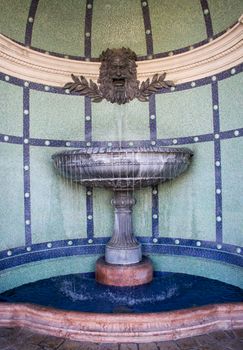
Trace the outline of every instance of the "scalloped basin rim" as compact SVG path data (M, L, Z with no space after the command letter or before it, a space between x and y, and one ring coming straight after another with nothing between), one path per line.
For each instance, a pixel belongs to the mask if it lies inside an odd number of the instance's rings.
M107 153L111 154L118 153L118 154L123 153L183 153L188 154L193 157L193 153L190 149L183 147L173 148L175 147L159 146L155 147L153 146L149 146L147 147L137 147L123 148L115 147L117 148L105 147L92 147L82 148L71 150L66 150L57 152L52 155L52 159L55 159L56 156L64 155L77 154L95 154L99 153L103 154Z
M115 190L153 186L166 181L171 180L178 176L188 168L193 152L186 148L154 147L119 148L91 147L71 150L67 150L53 154L52 157L55 167L61 176L69 179L73 182L78 182L86 186L113 188Z

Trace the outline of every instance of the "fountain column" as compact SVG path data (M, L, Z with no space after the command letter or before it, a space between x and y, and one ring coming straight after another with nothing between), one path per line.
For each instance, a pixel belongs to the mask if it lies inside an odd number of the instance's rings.
M95 273L97 282L108 285L119 286L133 286L145 284L151 282L153 277L153 268L150 259L142 255L141 246L133 234L132 225L132 207L136 202L133 196L133 192L130 188L125 190L115 190L112 203L115 209L114 227L113 234L110 240L106 245L105 256L98 259L96 263L96 269Z
M105 259L107 263L119 265L121 264L125 265L137 263L141 261L142 257L141 246L136 239L133 234L132 225L132 207L136 202L132 195L133 194L131 190L115 190L114 193L114 197L111 203L112 203L115 209L114 229L113 234L110 240L106 246Z

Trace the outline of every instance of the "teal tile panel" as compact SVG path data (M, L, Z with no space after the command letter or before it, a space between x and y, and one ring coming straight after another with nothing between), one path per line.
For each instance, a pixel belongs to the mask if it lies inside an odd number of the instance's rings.
M30 95L30 136L33 138L58 139L65 140L84 140L84 98L79 96L53 94L44 92L35 91L31 90Z
M211 88L210 85L205 86L177 92L156 95L157 123L157 138L170 138L188 136L211 133L213 132L213 116L211 98Z
M149 0L149 6L151 22L153 37L154 53L169 51L191 45L207 38L205 25L202 11L200 1L190 0Z
M0 0L0 33L5 35L10 38L18 41L24 43L25 39L25 33L28 16L31 0Z
M149 139L150 135L149 126L149 108L147 102L143 103L135 100L123 105L113 104L107 101L103 101L97 104L95 103L92 104L92 113L93 141L111 141L134 140L140 140Z
M137 189L134 193L134 198L136 199L136 203L133 208L133 231L136 237L137 236L151 236L152 234L152 199L151 188L149 187L145 188L138 190Z
M114 222L114 208L111 203L113 196L113 191L101 188L93 188L93 207L94 229L94 237L109 237L112 235Z
M218 280L227 283L243 288L243 271L242 267L240 267L225 263L201 258L182 256L155 255L154 255L151 255L152 260L156 271L165 271L170 272L183 273L205 277Z
M23 181L23 148L21 145L7 144L0 143L0 182L1 186L0 207L0 250L2 250L25 245L24 213L24 204Z
M80 273L93 272L95 267L95 261L100 256L96 255L88 256L79 256L65 257L54 259L40 261L27 264L17 267L8 269L0 272L0 293L5 291L19 286L25 284L48 278L62 275Z
M37 10L33 29L32 42L32 46L44 49L45 50L71 55L84 56L84 27L85 19L86 1L74 0L65 1L55 0L40 0Z
M215 240L215 201L214 168L214 144L209 142L199 144L187 145L194 153L191 164L186 173L168 183L165 183L159 186L159 222L160 236L176 238L183 238L199 240Z
M242 213L243 195L243 156L242 158L243 150L243 139L241 138L225 140L221 141L221 153L222 175L222 208L223 216L222 214L223 222L223 241L230 244L243 246L243 217Z
M209 8L212 21L214 34L215 34L222 31L226 29L230 26L237 21L243 12L243 1L241 0L208 0Z
M51 277L73 273L91 272L94 271L95 263L98 257L96 254L92 256L79 256L67 257L36 262L5 270L0 272L0 293L24 284ZM243 268L220 262L192 257L179 256L157 255L151 255L155 271L160 271L186 273L219 280L223 282L229 283L243 288Z
M127 47L136 52L137 55L142 55L146 54L146 49L145 34L142 11L140 1L128 0L113 0L108 2L105 0L101 0L97 1L94 1L93 10L92 35L92 56L99 57L102 51L108 48L114 48Z
M243 109L243 72L228 79L223 80L219 82L219 95L220 117L220 125L222 131L234 129L241 128L243 127L242 113Z
M60 240L78 238L83 238L87 237L86 230L86 199L85 188L80 185L75 184L63 178L55 173L51 159L51 155L57 151L57 148L31 147L30 154L30 171L31 201L32 223L32 235L33 243L37 243L56 240Z
M22 136L23 134L23 88L7 83L0 81L0 133L10 135L18 136Z

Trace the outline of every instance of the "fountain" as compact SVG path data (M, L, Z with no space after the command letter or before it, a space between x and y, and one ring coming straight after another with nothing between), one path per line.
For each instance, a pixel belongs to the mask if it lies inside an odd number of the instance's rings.
M98 342L148 342L175 339L209 332L220 329L232 329L242 327L242 291L236 288L232 294L232 286L227 285L223 295L217 295L223 283L189 275L175 274L153 280L153 268L150 259L142 255L141 246L133 234L132 223L132 208L135 203L134 191L146 186L155 186L175 178L187 170L193 153L188 149L156 146L123 148L90 147L59 152L52 156L55 167L58 173L69 181L86 186L107 188L114 191L113 203L115 215L113 234L105 249L105 256L96 261L96 280L83 278L80 274L47 279L12 290L0 296L1 305L0 310L0 327L25 327L41 333L69 338L75 340ZM82 77L72 76L73 82L66 84L65 88L90 97L95 103L105 99L112 103L124 104L136 98L144 103L153 92L174 85L169 81L165 81L165 73L160 76L156 73L150 82L149 78L140 84L136 79L136 56L131 50L123 48L113 50L107 49L101 56L100 75L97 84ZM196 288L189 292L192 283ZM203 300L206 293L208 300Z
M136 203L133 194L133 190L148 186L154 186L177 177L186 170L190 163L192 153L189 149L183 148L155 147L143 147L130 149L124 148L113 149L95 147L97 148L88 148L58 152L52 156L55 167L61 175L73 182L79 183L86 186L94 186L114 189L114 196L112 203L115 209L114 231L112 236L106 247L105 254L105 258L100 258L96 264L96 280L100 283L117 286L133 286L147 283L152 280L153 272L151 261L147 258L142 256L141 246L133 235L132 226L132 206Z
M120 148L113 149L107 148L89 148L71 151L60 152L53 155L54 165L60 174L74 182L89 186L112 188L114 192L112 203L115 209L114 232L106 247L105 258L100 258L96 264L96 280L104 284L118 286L134 286L151 282L153 274L152 262L147 258L142 256L141 246L133 235L132 226L132 207L135 203L133 196L134 189L147 186L154 186L176 177L186 170L190 162L192 152L184 148L149 147L131 148ZM75 91L82 95L91 97L95 103L105 99L111 103L124 104L129 102L135 98L142 102L148 101L148 97L157 91L175 85L170 81L165 81L165 73L161 75L155 74L152 80L148 79L141 83L137 80L136 61L136 54L132 51L123 47L119 49L108 49L101 54L100 58L101 62L99 79L98 80L99 86L93 81L88 82L86 78L72 75L73 82L66 83L65 87L71 91Z

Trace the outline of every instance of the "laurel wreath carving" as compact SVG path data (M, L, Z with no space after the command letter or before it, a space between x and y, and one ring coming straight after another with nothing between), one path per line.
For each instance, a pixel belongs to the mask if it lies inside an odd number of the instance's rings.
M139 94L137 97L139 101L144 102L148 101L148 97L164 88L169 88L175 84L171 81L165 81L166 73L161 74L163 75L155 74L153 77L151 81L151 83L149 78L145 81L142 82L139 88Z
M94 102L99 102L104 98L101 93L99 89L98 85L91 80L88 81L84 76L80 76L80 78L72 74L71 76L73 80L73 82L69 82L65 84L64 89L67 89L71 92L78 92L80 95L85 96L89 96L92 100Z
M165 81L166 73L161 74L163 75L155 74L150 82L149 78L141 83L138 80L138 85L137 89L134 93L134 97L138 99L139 101L143 102L147 102L150 96L164 88L169 88L176 85L171 81ZM87 96L91 98L93 102L100 102L105 98L100 90L98 85L90 79L89 81L83 76L78 77L72 74L71 76L74 82L69 82L65 84L64 89L67 89L71 92L76 92L83 96Z

